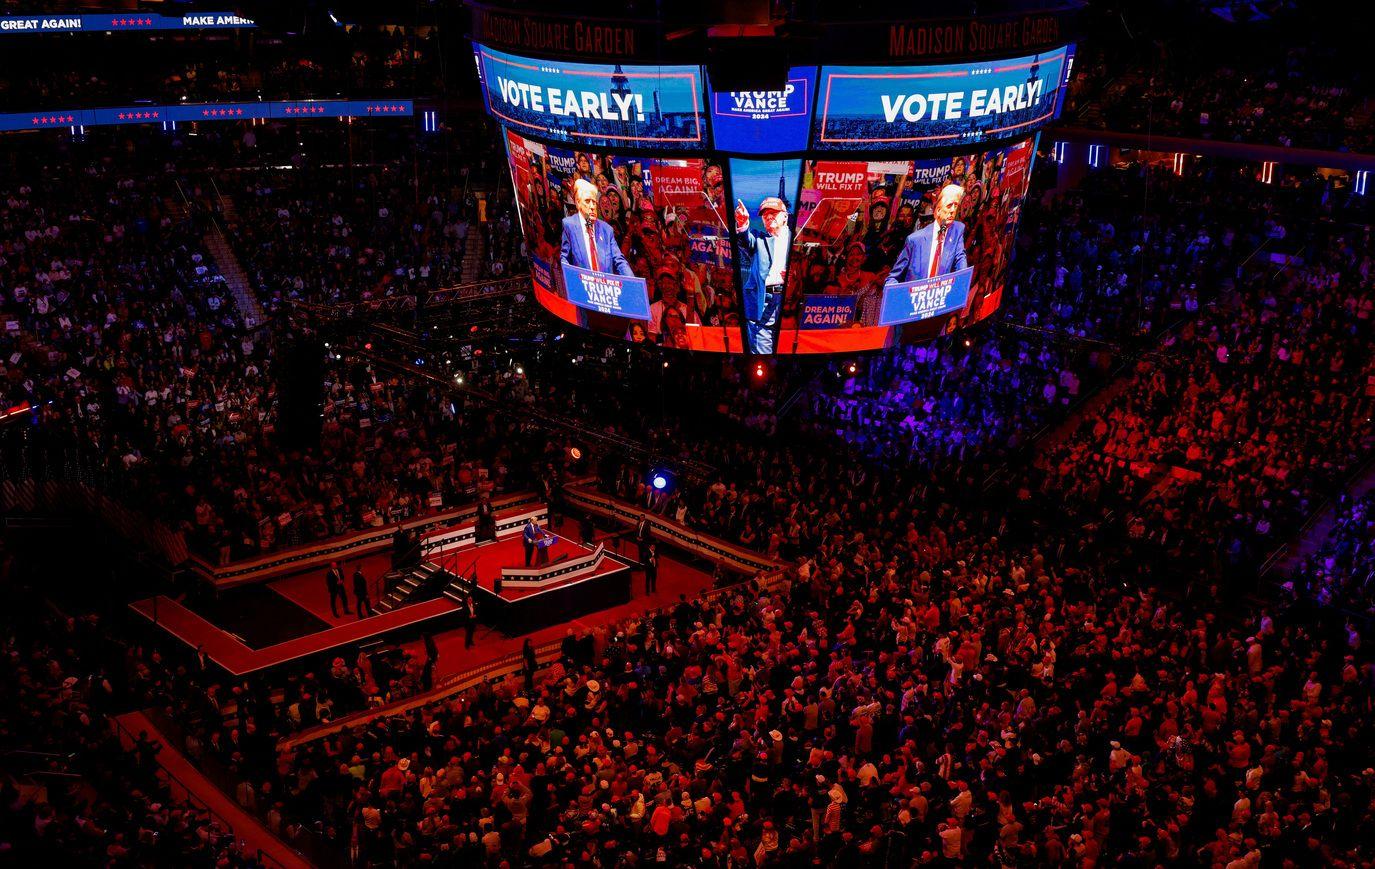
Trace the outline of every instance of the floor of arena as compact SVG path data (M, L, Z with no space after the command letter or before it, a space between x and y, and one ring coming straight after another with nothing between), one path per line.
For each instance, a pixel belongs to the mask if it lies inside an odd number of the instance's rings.
M131 608L190 646L199 649L234 675L246 674L455 614L456 606L444 597L408 605L363 619L357 617L354 597L349 593L349 613L333 613L322 571L226 590L215 599L178 601L164 596L136 601ZM474 648L466 647L466 632L461 628L445 630L434 636L440 655L435 671L436 678L468 670L518 650L528 636L537 646L572 630L583 632L699 594L711 586L711 575L674 558L661 556L656 593L645 596L641 576L634 577L632 601L527 634L508 636L486 624L477 626ZM475 560L479 584L490 591L502 567L524 567L523 547L517 536L459 551L458 568L468 571ZM381 578L390 567L389 552L339 562L350 590L354 571L360 565L371 586L374 606L381 593ZM589 550L576 541L560 536L549 552L551 562L563 556L574 557ZM633 545L614 537L605 540L608 551L632 562L636 558ZM502 597L510 601L536 593L541 589L503 589ZM417 639L400 644L409 652L424 657L422 640ZM605 561L596 575L624 568L622 562ZM575 534L577 523L566 522L554 527L559 531Z

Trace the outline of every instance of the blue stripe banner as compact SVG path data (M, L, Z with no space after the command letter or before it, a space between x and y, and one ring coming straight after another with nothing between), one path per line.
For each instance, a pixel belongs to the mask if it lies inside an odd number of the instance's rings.
M261 119L322 119L352 117L365 118L407 117L415 115L412 100L319 100L307 101L149 105L87 109L52 109L33 112L0 114L0 131L10 131L79 126L101 126L169 122L220 121Z
M126 12L120 13L29 16L0 16L0 35L55 33L227 29L257 28L255 21L227 12L200 12L177 16L167 16L144 12Z

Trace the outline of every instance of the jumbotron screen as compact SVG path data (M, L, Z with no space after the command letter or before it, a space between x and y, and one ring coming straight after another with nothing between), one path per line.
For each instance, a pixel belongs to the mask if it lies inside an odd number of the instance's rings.
M764 355L863 351L933 338L987 318L1000 304L1039 129L1059 114L1073 47L1002 61L920 67L794 66L781 91L715 92L700 65L636 66L553 61L520 57L478 45L475 53L488 111L501 122L537 300L567 322L627 341L685 349Z

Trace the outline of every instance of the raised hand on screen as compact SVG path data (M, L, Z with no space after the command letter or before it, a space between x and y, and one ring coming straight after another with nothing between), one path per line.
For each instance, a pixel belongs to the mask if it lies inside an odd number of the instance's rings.
M735 210L736 227L737 231L744 231L747 227L749 223L749 212L742 200L737 199L737 204Z

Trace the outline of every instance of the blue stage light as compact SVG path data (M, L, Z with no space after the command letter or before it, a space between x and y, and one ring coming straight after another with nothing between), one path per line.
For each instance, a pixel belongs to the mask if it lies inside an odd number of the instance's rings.
M656 474L652 479L652 485L657 490L664 490L668 484L667 478L661 474Z

